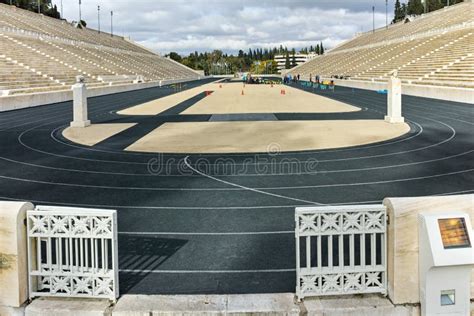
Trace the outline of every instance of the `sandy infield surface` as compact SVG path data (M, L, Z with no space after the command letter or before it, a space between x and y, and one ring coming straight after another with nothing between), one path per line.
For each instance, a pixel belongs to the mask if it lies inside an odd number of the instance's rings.
M280 151L295 151L337 148L368 144L393 139L409 132L410 128L407 124L391 124L381 120L353 120L349 121L343 120L327 120L325 121L270 121L248 122L201 122L167 123L159 127L127 148L126 151L177 153L253 153L266 152L270 149Z
M241 83L212 83L184 91L138 105L129 108L118 112L118 114L127 115L156 115L205 91L213 91L212 94L199 101L180 114L224 114L247 113L317 113L350 112L359 111L359 108L334 100L291 87L280 85L244 85ZM285 90L285 94L281 95L281 90Z

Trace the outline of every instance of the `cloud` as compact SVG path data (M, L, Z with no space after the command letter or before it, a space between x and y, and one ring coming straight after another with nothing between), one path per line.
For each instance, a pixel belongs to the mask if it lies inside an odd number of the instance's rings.
M130 37L134 40L162 54L174 51L181 53L219 49L229 53L234 53L241 49L282 46L299 48L314 45L322 40L328 49L352 37L358 32L371 30L372 26L372 5L376 4L375 22L377 27L385 26L385 0L257 0L138 0L131 2L124 0L82 0L82 16L91 28L97 28L97 4L101 5L101 30L110 31L110 11L114 10L114 33ZM70 20L78 20L78 0L63 0L64 17ZM389 12L393 11L393 0L389 0ZM60 0L52 0L59 8Z

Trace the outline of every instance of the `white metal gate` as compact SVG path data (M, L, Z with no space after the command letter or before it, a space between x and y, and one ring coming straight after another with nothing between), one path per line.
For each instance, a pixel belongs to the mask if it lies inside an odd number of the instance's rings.
M29 284L29 297L46 296L81 297L115 299L119 296L118 281L117 223L115 210L90 209L48 206L38 206L33 210L27 212L28 252Z
M337 206L296 208L295 216L296 226L295 232L296 244L296 264L297 278L296 293L299 299L309 296L372 293L381 293L386 294L386 208L382 205L358 205L356 206Z

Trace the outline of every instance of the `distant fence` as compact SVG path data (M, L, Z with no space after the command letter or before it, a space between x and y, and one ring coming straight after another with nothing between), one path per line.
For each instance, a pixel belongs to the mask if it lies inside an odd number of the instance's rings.
M386 208L382 205L360 205L356 206L318 207L297 208L295 214L296 227L295 231L296 245L296 266L297 276L296 293L299 299L310 296L373 293L386 293L387 284L386 263Z
M89 209L47 206L38 206L33 210L27 212L28 259L29 281L29 297L46 296L103 298L114 300L119 296L118 278L117 227L116 210Z

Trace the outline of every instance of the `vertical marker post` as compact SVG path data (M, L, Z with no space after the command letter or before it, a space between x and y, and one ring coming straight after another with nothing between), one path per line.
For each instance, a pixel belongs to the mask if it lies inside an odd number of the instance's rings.
M92 123L88 119L87 93L87 90L84 78L83 76L76 76L76 84L72 85L73 95L73 120L70 124L71 127L87 127Z
M394 71L390 77L388 82L387 105L387 114L385 117L385 121L392 123L403 123L404 119L402 116L402 87L400 77L399 79L397 75L397 71Z

